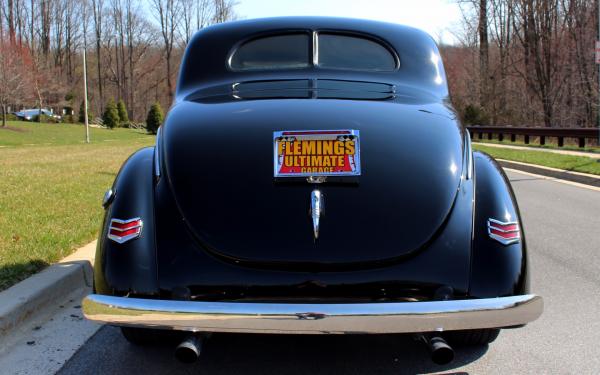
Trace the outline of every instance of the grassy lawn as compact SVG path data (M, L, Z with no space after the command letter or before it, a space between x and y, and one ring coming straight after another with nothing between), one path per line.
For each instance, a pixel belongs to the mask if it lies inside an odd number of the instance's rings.
M0 146L66 145L83 144L85 139L85 127L80 124L42 124L29 122L11 121L7 121L7 129L0 128ZM137 140L145 134L138 131L133 131L129 129L118 129L110 130L94 127L90 127L90 138L93 143L106 142L126 142L130 140Z
M492 147L474 143L473 148L487 153L496 158L534 164L566 170L600 175L600 162L593 158L558 154L546 152L520 150Z
M525 147L536 148L549 149L564 150L585 152L596 153L600 153L600 147L594 146L587 146L583 148L578 147L573 140L573 144L566 144L562 147L558 147L558 145L555 141L547 140L545 145L541 145L533 143L526 144L522 141L518 140L514 142L504 141L500 141L496 139L489 140L487 139L479 139L475 138L472 142L483 143L488 143L504 145L511 145Z
M91 144L83 144L84 130L82 125L40 124L11 122L8 129L0 129L0 291L66 256L79 247L94 239L98 232L102 216L101 200L104 192L110 186L123 161L136 150L154 143L154 137L139 131L124 129L110 130L91 128Z

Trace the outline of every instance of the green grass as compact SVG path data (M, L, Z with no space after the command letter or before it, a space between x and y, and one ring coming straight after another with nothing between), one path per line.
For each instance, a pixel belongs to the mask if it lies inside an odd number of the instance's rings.
M90 144L83 144L84 128L80 125L35 124L18 122L10 122L10 129L0 129L0 160L0 291L68 255L97 236L102 217L101 199L105 190L112 185L115 175L125 159L136 150L154 144L154 137L139 131L124 129L111 130L92 128Z
M0 146L66 145L83 144L85 140L85 127L80 124L43 124L28 122L12 121L8 121L5 130L0 125ZM94 127L90 127L90 138L94 143L101 142L115 142L133 140L143 137L145 133L128 129L120 128L110 130Z
M477 150L483 151L498 159L502 159L515 161L533 164L567 170L600 175L600 163L595 158L566 155L547 152L520 150L487 146L480 144L474 144L473 148Z
M485 139L479 139L475 138L472 142L483 143L487 143L505 145L511 145L515 146L546 149L563 150L596 153L600 153L600 147L594 146L588 146L581 148L574 142L571 144L566 144L562 147L558 147L558 143L545 141L548 142L544 145L541 145L532 143L526 144L522 141L518 140L514 142L504 141L500 141L496 139L491 140Z

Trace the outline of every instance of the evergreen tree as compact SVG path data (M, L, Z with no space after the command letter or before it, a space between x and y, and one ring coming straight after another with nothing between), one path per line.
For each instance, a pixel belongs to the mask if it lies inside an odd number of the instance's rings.
M121 126L126 126L129 122L128 113L125 104L123 100L119 100L117 107L120 123Z
M81 101L78 114L78 122L84 124L85 122L85 114L84 101ZM90 108L88 106L88 122L91 122L94 116Z
M104 113L102 118L105 126L111 129L119 125L119 114L117 108L113 99L111 98L106 105Z
M163 121L163 112L161 107L159 103L155 102L151 107L148 113L146 123L146 127L148 132L155 134Z

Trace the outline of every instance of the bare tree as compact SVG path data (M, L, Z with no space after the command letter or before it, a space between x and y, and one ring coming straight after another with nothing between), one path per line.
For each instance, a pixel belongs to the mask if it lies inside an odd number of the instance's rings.
M235 13L234 8L237 3L232 0L213 0L214 14L214 23L221 23L233 20L237 18Z
M480 106L485 108L488 104L487 100L488 98L489 64L488 41L488 14L487 0L479 0L479 6L478 10L479 18L478 28L479 42L479 54L480 76Z
M40 0L40 9L41 31L41 35L40 39L42 52L46 58L50 52L51 28L51 4L50 0Z
M196 29L199 30L211 24L213 17L213 5L211 0L195 0L196 4L195 6L196 14Z
M194 31L193 28L193 19L195 12L196 0L181 0L181 29L182 29L180 33L183 44L186 45L188 44Z
M97 74L98 80L98 91L100 107L100 112L102 112L104 104L103 85L103 78L102 55L102 48L103 28L102 17L104 10L104 0L92 0L94 28L96 43Z
M29 33L30 31L30 51L32 55L35 53L35 34L34 30L35 20L35 4L36 4L35 0L31 0L30 5L30 28Z
M9 40L10 40L11 45L15 45L15 33L14 12L14 0L7 0L7 6L6 17L8 25Z
M148 7L140 0L0 0L0 39L6 44L16 46L26 51L30 63L27 67L27 75L20 81L28 81L26 91L30 93L26 99L13 96L10 106L47 107L59 110L63 107L73 107L74 98L83 98L81 46L83 42L83 35L88 26L94 40L87 54L89 78L88 84L91 112L100 114L108 96L125 100L131 120L141 120L152 103L157 100L165 107L172 101L177 69L176 64L195 31L216 22L224 21L235 17L234 4L231 0L153 0ZM157 22L151 22L147 13L155 14ZM83 7L89 7L89 11L84 14Z
M169 100L171 103L173 99L172 70L172 66L171 68L173 49L176 41L176 31L178 27L180 16L182 10L181 1L179 0L152 0L156 17L159 22L164 45L163 44L166 67L166 77Z
M181 0L182 4L181 29L180 33L183 46L188 44L195 31L199 30L211 24L215 21L216 17L214 10L215 3L214 0ZM227 13L234 14L231 10Z
M8 43L0 39L0 45L2 52L0 55L0 104L2 112L2 127L6 127L6 122L7 106L11 104L15 104L20 100L25 99L26 93L26 89L28 86L28 73L26 63L28 60L26 54L26 50L12 43L12 40Z
M4 39L4 23L3 19L5 6L4 0L0 0L0 41L3 41Z

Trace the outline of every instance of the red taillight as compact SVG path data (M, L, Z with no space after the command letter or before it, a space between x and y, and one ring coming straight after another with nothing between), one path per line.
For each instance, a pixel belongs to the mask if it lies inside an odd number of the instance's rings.
M139 218L135 218L131 219L124 220L118 219L111 219L110 224L108 235L108 238L114 241L119 243L123 243L133 239L137 238L141 235L143 224L142 220Z
M520 241L520 231L519 227L518 222L504 222L490 218L488 221L488 233L491 238L505 245L516 243Z

